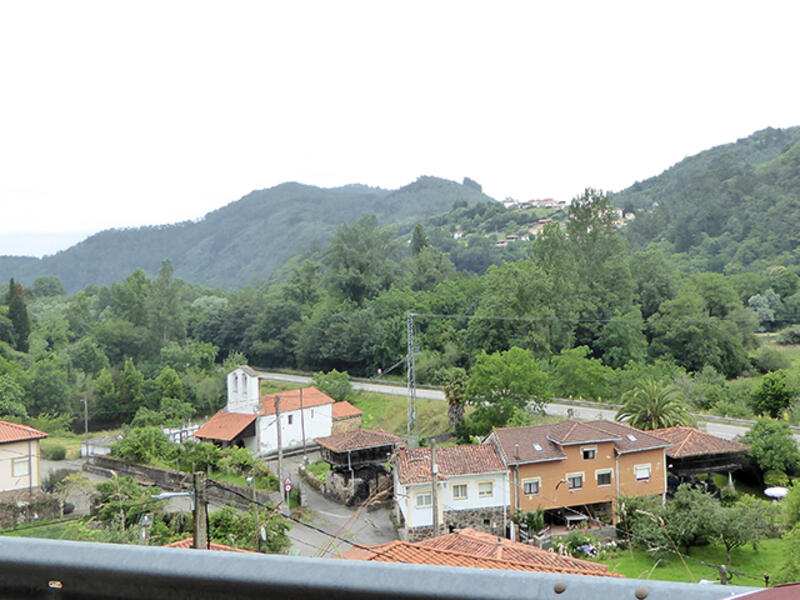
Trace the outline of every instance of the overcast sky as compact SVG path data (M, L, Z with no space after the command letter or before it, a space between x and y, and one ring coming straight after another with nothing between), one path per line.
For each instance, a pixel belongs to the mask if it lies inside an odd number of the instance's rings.
M800 125L797 29L800 7L797 2L466 2L344 2L146 2L36 2L0 2L0 254L51 254L100 229L193 220L252 191L291 180L326 187L357 183L396 189L424 174L458 180L471 176L494 198L571 198L589 186L615 191L660 172L684 157L764 128Z

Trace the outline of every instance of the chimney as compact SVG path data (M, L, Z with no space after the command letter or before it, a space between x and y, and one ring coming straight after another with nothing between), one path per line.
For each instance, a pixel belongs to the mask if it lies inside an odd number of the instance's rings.
M518 459L520 458L519 453L519 445L517 442L514 446L514 456L517 460Z

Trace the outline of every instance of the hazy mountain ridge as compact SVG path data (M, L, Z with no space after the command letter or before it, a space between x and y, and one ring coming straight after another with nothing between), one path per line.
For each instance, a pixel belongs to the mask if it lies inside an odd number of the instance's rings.
M191 283L214 287L233 288L268 279L272 272L292 256L313 247L325 246L331 234L344 222L352 222L365 214L376 214L383 225L419 220L450 209L456 200L465 200L469 203L492 200L471 186L426 176L397 190L388 190L357 184L328 189L291 182L252 192L240 199L207 214L200 221L103 231L68 249L40 259L29 257L0 257L0 278L6 280L11 276L28 285L40 275L57 275L68 291L73 292L93 283L105 285L124 278L138 266L154 276L164 258L172 259L176 275Z

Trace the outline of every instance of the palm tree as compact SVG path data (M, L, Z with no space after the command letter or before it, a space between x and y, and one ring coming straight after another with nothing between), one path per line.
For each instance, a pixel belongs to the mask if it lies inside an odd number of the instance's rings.
M646 378L633 388L622 395L623 405L617 413L615 418L619 421L625 421L631 426L644 430L649 430L682 425L693 425L694 419L687 407L685 397L680 388L673 384L664 384L652 378Z
M442 379L445 397L448 401L448 414L450 426L454 427L464 420L464 398L468 379L464 368L454 367L449 369L443 374Z

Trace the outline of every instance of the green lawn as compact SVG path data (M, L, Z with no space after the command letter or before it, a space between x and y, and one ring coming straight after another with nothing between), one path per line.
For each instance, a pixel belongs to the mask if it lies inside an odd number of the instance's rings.
M608 559L600 561L609 566L609 570L633 578L689 582L696 582L702 579L719 581L719 575L716 569L702 565L693 558L715 564L722 564L726 562L725 547L716 543L707 546L691 548L685 559L685 565L677 555L671 553L667 559L656 562L644 550L618 551L616 555ZM782 539L771 539L760 542L758 551L754 551L749 545L733 550L730 569L758 577L756 579L735 575L731 583L737 585L764 587L763 573L776 573L784 554Z

